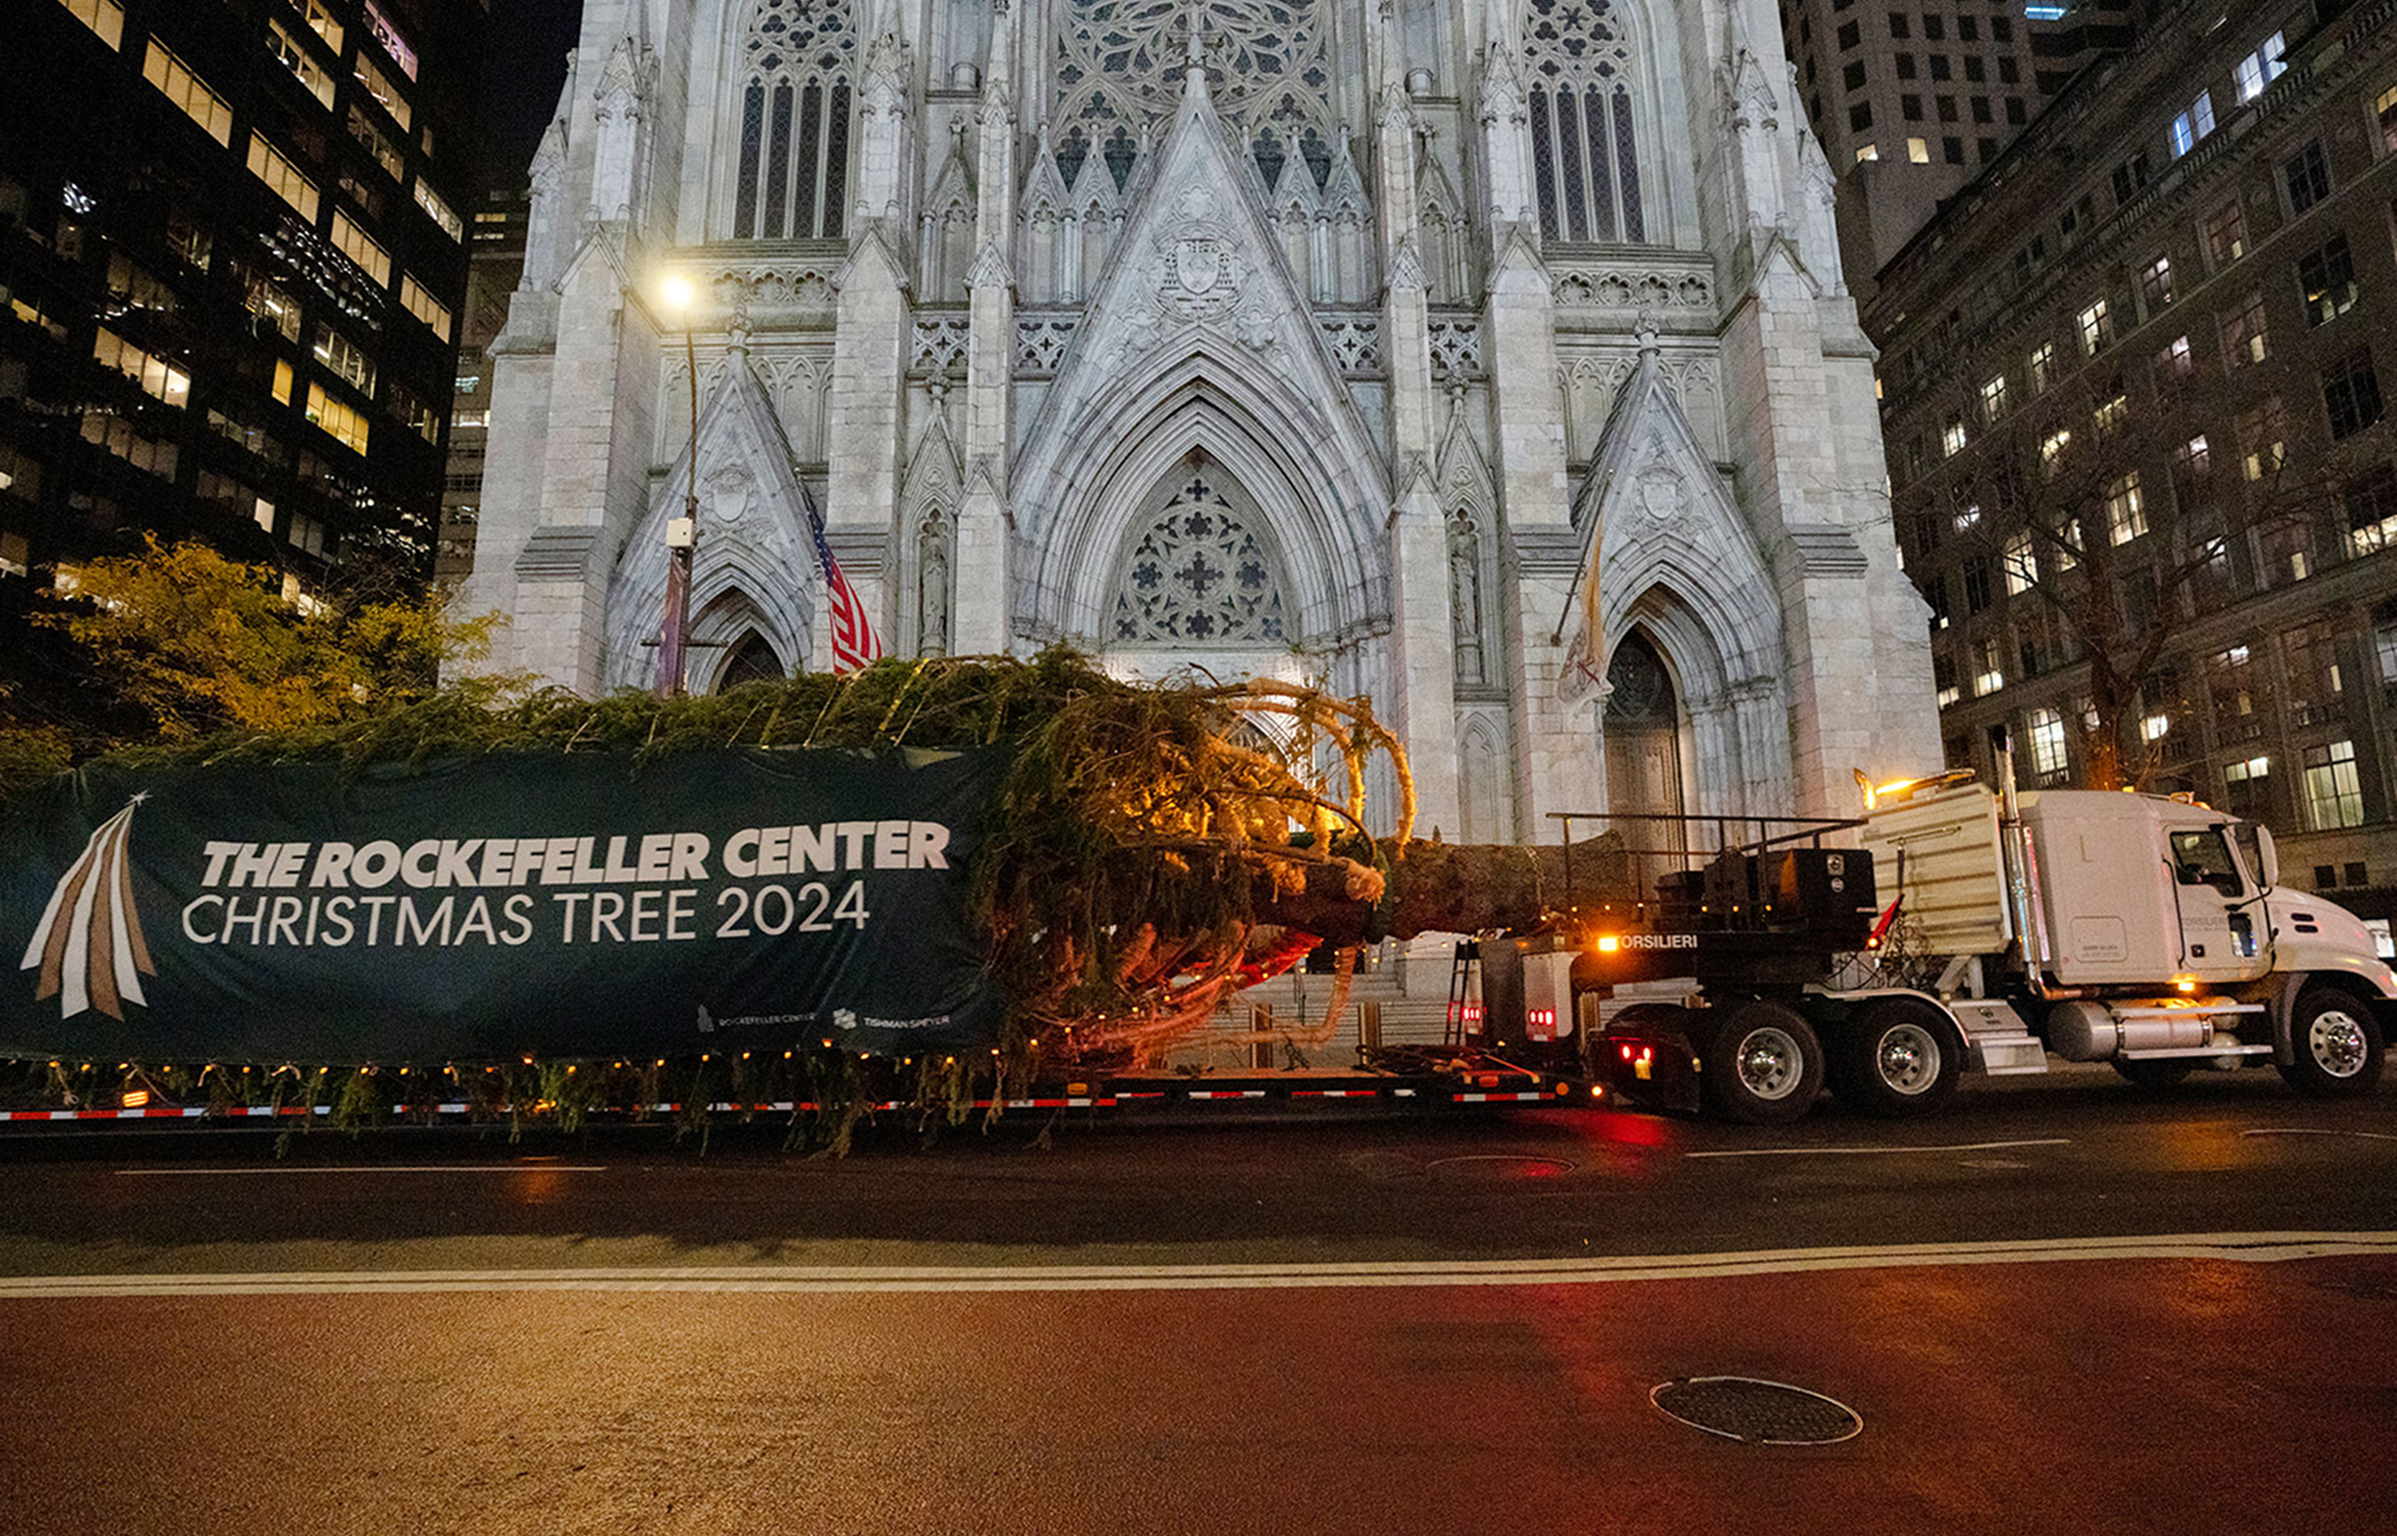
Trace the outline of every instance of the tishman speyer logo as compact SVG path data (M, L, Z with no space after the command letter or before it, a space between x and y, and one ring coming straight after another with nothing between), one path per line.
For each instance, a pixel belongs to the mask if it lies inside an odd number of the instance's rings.
M125 1001L147 1005L139 977L156 974L134 902L128 854L131 819L147 795L136 793L126 806L93 833L80 856L58 881L21 962L21 970L38 970L35 1000L59 997L62 1020L93 1009L121 1022Z

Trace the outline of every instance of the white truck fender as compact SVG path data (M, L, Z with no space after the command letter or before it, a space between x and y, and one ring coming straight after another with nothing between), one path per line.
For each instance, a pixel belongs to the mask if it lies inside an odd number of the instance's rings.
M2373 995L2361 977L2338 971L2323 973L2296 971L2284 975L2268 1001L2273 1033L2274 1062L2281 1065L2294 1065L2295 1051L2290 1026L2297 998L2309 984L2319 981L2338 990L2350 993L2371 1004L2384 1004L2390 999Z

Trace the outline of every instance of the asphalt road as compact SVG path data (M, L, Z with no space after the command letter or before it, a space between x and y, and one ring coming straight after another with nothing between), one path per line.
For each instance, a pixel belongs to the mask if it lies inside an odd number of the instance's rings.
M1468 1119L1118 1120L1018 1121L923 1148L898 1127L871 1134L845 1163L783 1156L776 1131L718 1132L705 1156L657 1131L604 1130L570 1140L441 1133L273 1138L231 1131L0 1143L0 1531L1281 1531L2396 1532L2397 1088L2352 1105L2302 1101L2267 1073L2203 1079L2160 1099L2083 1070L2037 1084L1982 1085L1937 1121L1893 1125L1824 1112L1781 1132L1547 1108ZM1837 1444L1772 1447L1702 1433L1651 1404L1660 1384L1725 1374L1801 1385L1853 1408L1863 1429Z

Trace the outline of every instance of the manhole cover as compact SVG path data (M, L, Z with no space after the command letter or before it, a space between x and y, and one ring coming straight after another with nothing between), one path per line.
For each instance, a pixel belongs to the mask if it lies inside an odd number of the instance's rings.
M1440 1158L1425 1164L1427 1171L1458 1171L1465 1170L1518 1175L1535 1178L1560 1176L1575 1171L1578 1165L1570 1160L1532 1155L1502 1154L1475 1154Z
M1822 1394L1785 1384L1739 1377L1701 1377L1670 1381L1651 1390L1651 1401L1666 1415L1707 1432L1752 1444L1793 1445L1832 1444L1855 1437L1864 1425L1856 1411Z

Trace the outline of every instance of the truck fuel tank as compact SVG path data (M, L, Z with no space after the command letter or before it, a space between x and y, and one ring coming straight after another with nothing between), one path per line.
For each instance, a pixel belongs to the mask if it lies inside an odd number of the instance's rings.
M2057 1055L2074 1062L2103 1061L2122 1054L2158 1051L2197 1052L2217 1042L2217 1031L2227 1034L2235 1028L2237 1016L2255 1009L2226 1002L2211 1010L2201 1002L2125 1001L2113 1004L2088 1000L2064 1000L2054 1005L2045 1019L2047 1047Z

